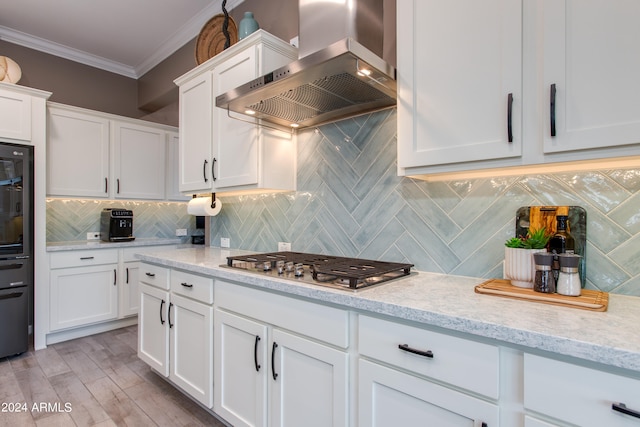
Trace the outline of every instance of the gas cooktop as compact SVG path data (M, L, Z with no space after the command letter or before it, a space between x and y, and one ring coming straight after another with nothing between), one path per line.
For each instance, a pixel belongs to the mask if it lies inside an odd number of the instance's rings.
M263 275L268 275L313 284L348 290L357 290L409 275L413 264L369 260L363 259L294 252L274 252L227 257L227 267L236 268Z

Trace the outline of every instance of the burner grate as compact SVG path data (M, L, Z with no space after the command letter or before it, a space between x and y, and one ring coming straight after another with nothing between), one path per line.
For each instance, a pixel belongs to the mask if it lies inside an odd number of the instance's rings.
M354 290L380 283L404 276L409 275L413 264L369 260L363 259L294 252L275 252L227 257L227 266L255 271L267 272L275 269L279 260L285 263L302 264L307 268L311 275L314 283L319 284L326 284Z

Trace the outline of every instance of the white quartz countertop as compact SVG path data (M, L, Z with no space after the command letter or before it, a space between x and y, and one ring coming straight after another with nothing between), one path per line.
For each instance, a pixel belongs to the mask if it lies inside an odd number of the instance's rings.
M341 305L348 308L376 313L496 340L515 345L537 349L640 372L640 298L613 294L609 295L609 306L607 312L595 312L573 308L556 306L474 293L474 287L486 279L421 272L379 286L353 292L312 285L221 267L226 261L226 257L249 252L204 247L170 250L137 255L141 260L174 268L184 269L192 272L235 281L257 287L307 298L321 302Z
M46 248L47 252L64 251L72 250L93 249L123 248L132 247L141 247L161 245L178 245L184 243L180 238L147 238L145 239L136 239L132 241L124 242L105 242L100 240L80 241L58 242L48 243Z

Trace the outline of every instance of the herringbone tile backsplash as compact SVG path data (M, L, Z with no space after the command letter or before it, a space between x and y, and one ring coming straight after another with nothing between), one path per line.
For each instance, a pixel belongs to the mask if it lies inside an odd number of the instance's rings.
M640 170L614 170L433 182L398 177L396 169L396 114L394 109L339 122L298 133L298 192L231 197L219 196L224 202L222 213L211 219L213 246L219 246L220 237L230 237L231 247L255 251L276 251L278 241L292 242L292 250L414 263L417 270L490 278L502 276L504 241L515 234L515 214L519 207L534 205L564 205L583 206L587 212L586 287L616 293L640 296L640 208ZM86 233L99 229L99 213L103 207L125 207L135 210L134 234L139 237L174 237L176 228L194 229L196 223L186 212L185 203L68 200L52 199L47 202L47 241L85 240Z
M504 241L515 235L515 215L519 207L534 205L564 205L583 206L587 212L586 287L610 292L640 296L640 212L640 170L617 170L433 182L398 177L396 167L396 112L392 110L338 122L298 134L298 192L231 197L220 196L224 203L221 214L212 218L212 243L218 247L221 237L230 237L232 247L257 251L276 251L278 241L292 242L292 250L414 263L417 270L490 278L502 276Z

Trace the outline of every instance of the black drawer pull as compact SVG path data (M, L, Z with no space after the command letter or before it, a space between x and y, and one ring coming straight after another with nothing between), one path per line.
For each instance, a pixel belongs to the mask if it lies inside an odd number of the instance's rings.
M172 328L174 325L171 320L171 309L174 305L170 301L168 311L168 318L169 328Z
M115 269L113 270L114 274L114 280L113 285L116 286L117 284L117 270Z
M425 351L414 349L408 346L408 344L401 344L397 346L400 350L415 354L429 358L433 358L434 356L432 351L430 350Z
M556 134L556 83L550 85L550 136L555 138Z
M90 260L94 259L94 256L89 256L85 257L81 257L80 260Z
M512 92L508 94L507 116L507 124L508 142L511 143L513 142L513 137L512 118L513 96Z
M271 360L272 374L273 380L276 380L278 376L278 375L275 370L275 353L276 349L278 346L276 342L273 342Z
M185 282L183 282L180 284L184 287L188 288L192 288L193 286L193 284L189 284Z
M257 334L255 338L254 351L254 362L256 371L259 372L259 371L261 367L259 363L258 362L258 344L261 339L260 338Z
M623 403L613 403L612 406L612 410L640 419L640 411L634 410L627 408L625 404Z
M165 321L163 317L163 307L165 303L164 299L161 300L159 315L160 313L160 321L163 326L165 322Z
M151 277L155 277L155 274L154 273L146 272L146 274L145 272L146 276Z

